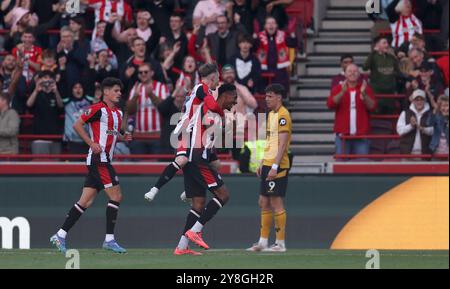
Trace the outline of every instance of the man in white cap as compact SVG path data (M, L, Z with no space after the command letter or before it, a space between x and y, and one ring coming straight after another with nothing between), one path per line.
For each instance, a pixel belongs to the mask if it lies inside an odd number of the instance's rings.
M427 127L427 121L431 113L430 106L426 101L426 93L422 90L419 89L414 91L411 97L411 103L410 107L401 113L397 123L397 133L401 136L400 143L400 150L402 154L412 154L416 155L425 154L431 154L429 146L433 132L433 127Z

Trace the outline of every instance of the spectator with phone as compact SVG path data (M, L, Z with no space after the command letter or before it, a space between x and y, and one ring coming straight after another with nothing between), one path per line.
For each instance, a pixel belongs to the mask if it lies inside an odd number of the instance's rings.
M33 134L40 135L60 135L62 132L61 122L59 117L63 111L64 104L56 83L55 76L52 72L44 71L38 74L35 87L33 92L28 99L26 103L27 107L30 109L34 116L33 123ZM61 144L59 140L55 141L51 140L37 140L32 143L32 154L59 154L61 151Z

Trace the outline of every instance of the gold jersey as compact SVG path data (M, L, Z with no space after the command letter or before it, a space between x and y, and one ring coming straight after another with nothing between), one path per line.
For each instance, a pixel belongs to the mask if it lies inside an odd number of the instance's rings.
M269 114L266 127L267 133L266 140L266 144L263 163L264 166L272 166L275 162L276 157L278 152L279 138L279 133L288 133L288 142L279 166L282 169L290 169L290 163L288 153L291 141L292 131L292 122L289 111L282 105L278 111L271 111Z

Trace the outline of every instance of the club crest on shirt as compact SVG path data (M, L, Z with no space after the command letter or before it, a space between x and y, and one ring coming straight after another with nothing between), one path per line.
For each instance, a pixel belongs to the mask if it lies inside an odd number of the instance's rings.
M285 118L281 118L279 121L280 126L284 126L288 123L287 122Z
M92 110L91 109L87 109L89 110L86 110L84 114L87 116L89 116L91 114Z

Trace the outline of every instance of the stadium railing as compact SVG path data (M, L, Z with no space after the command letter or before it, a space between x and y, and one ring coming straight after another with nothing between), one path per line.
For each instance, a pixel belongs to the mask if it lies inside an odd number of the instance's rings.
M448 160L450 155L446 154L438 154L434 155L424 154L419 155L403 154L335 154L334 157L336 159L376 159L380 160L385 159L437 159ZM345 151L345 144L347 140L354 140L367 139L371 140L382 139L387 139L396 140L400 139L400 135L343 135L339 137L343 140L342 146L342 150Z

